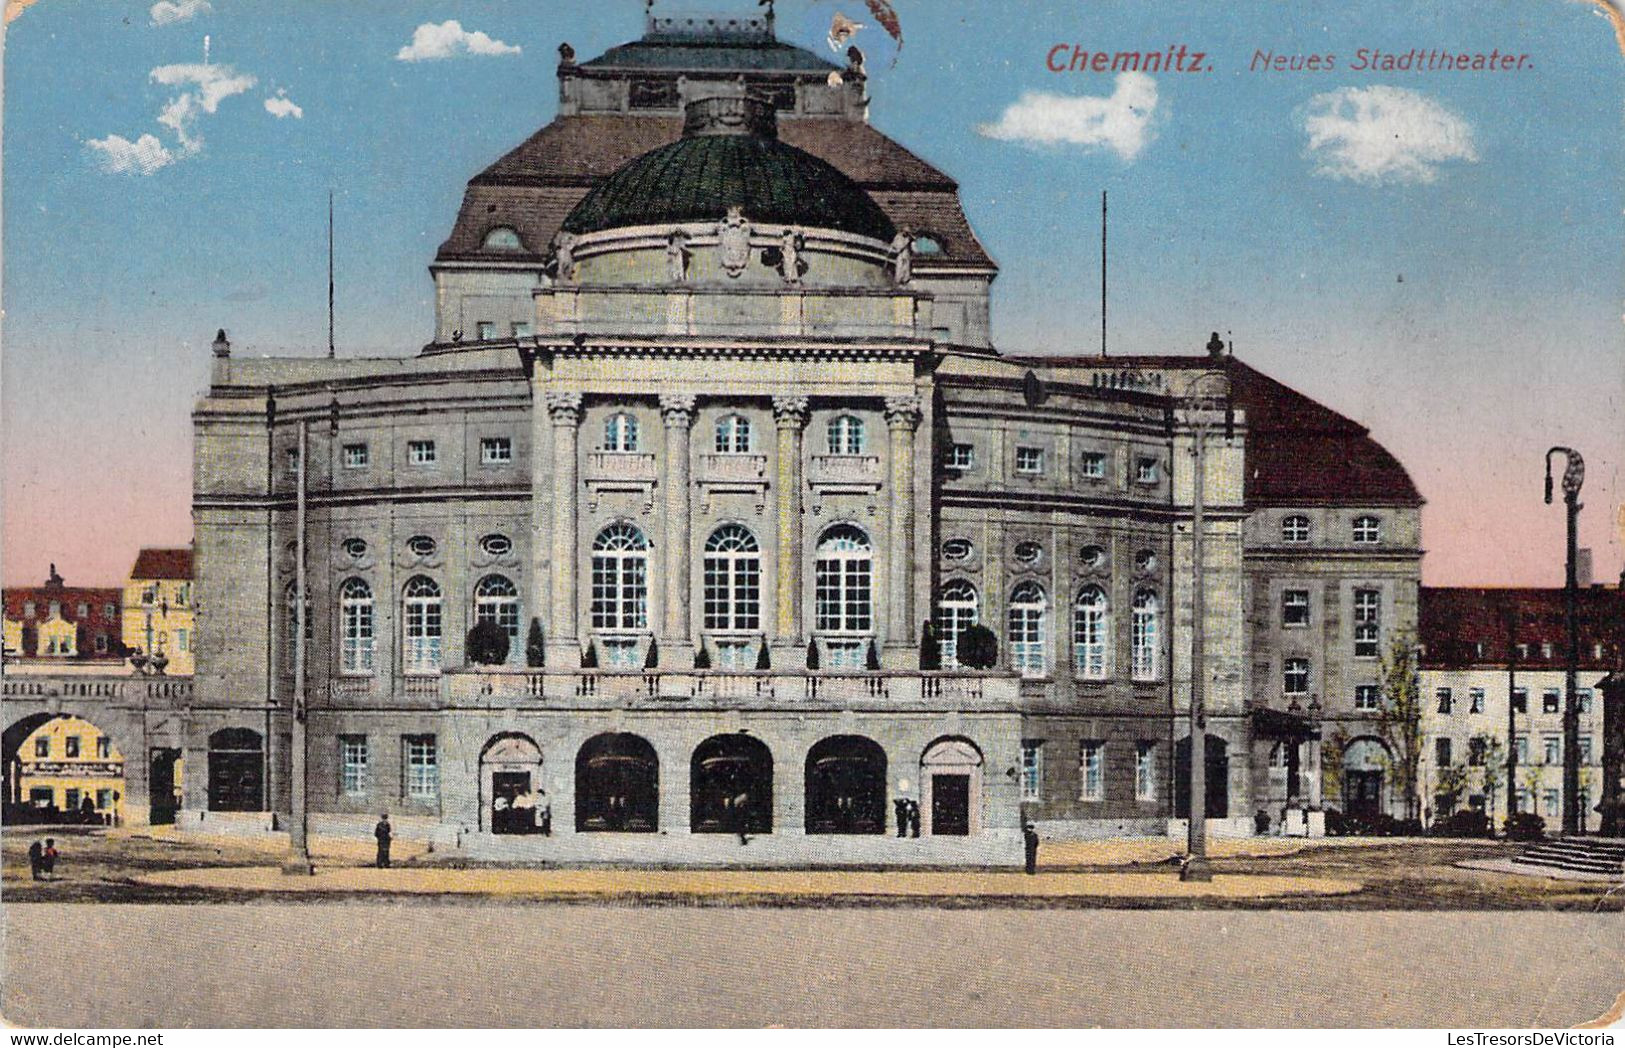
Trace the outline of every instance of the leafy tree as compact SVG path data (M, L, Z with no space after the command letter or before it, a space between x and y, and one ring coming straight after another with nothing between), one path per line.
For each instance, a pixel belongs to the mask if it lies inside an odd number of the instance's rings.
M486 620L476 623L469 631L466 638L466 652L471 663L482 665L502 665L506 660L509 652L510 642L505 630L493 620Z
M1332 798L1332 803L1340 807L1343 805L1343 783L1344 759L1349 740L1343 727L1339 724L1324 741L1322 751L1322 776L1323 798Z
M545 639L542 624L538 618L533 617L530 621L526 645L526 662L528 667L537 668L545 667Z
M756 669L760 671L766 671L772 669L770 650L764 634L761 636L756 665Z
M925 671L940 670L942 665L941 648L930 621L926 620L922 625L920 645L920 670Z
M1382 706L1378 714L1379 732L1388 749L1395 787L1404 799L1407 819L1417 819L1420 808L1418 793L1420 763L1423 745L1422 724L1422 697L1416 649L1413 639L1404 633L1394 637L1382 662Z
M969 668L982 670L991 669L998 663L998 638L989 627L978 624L967 627L956 640L956 659L960 664Z
M1496 808L1496 801L1505 782L1506 765L1504 744L1499 737L1487 734L1483 734L1475 737L1482 741L1484 761L1483 778L1486 812L1493 816Z
M1435 793L1436 815L1441 818L1450 815L1456 810L1467 787L1468 775L1465 765L1454 764L1440 770Z

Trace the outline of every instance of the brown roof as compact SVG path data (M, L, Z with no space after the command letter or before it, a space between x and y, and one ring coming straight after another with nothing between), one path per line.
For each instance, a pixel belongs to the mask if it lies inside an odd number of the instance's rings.
M541 257L566 215L585 192L631 160L681 137L681 116L578 115L558 117L470 180L454 229L437 254L439 260ZM866 123L838 118L785 118L778 127L781 140L829 162L868 191L899 227L935 237L944 252L918 264L992 266L991 259L970 229L957 200L957 184L945 174ZM520 233L526 252L496 252L483 249L484 236L494 226L510 226Z
M94 627L101 626L116 629L121 621L122 590L117 588L52 586L43 586L6 588L3 592L4 614L6 618L31 624L48 619L51 602L58 603L63 620L77 624ZM25 618L25 604L34 603L33 619ZM77 610L80 603L87 604L87 615L81 618ZM104 611L110 604L114 613L109 617Z
M1011 357L1012 361L1037 369L1048 366L1176 369L1221 368L1229 374L1235 406L1244 411L1248 434L1245 494L1249 507L1280 505L1380 505L1419 506L1424 502L1405 468L1358 423L1230 356L1216 363L1208 356L1114 356L1106 357Z
M157 579L191 579L193 575L193 551L189 548L170 549L160 548L141 548L129 577L136 580Z
M1419 626L1424 666L1444 668L1477 665L1505 665L1520 643L1526 647L1517 661L1525 669L1562 669L1566 663L1567 629L1563 588L1422 587L1420 591ZM1620 668L1625 652L1625 593L1617 587L1593 586L1577 591L1581 667L1587 670ZM1595 645L1603 644L1603 658L1597 658ZM1551 655L1545 656L1543 645L1550 645Z

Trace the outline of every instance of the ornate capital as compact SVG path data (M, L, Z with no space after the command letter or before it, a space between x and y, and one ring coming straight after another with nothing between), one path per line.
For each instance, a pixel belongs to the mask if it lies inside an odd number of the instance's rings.
M579 422L584 397L578 392L549 392L546 396L547 409L555 426L576 426Z
M922 414L920 399L913 395L888 397L885 402L885 414L889 427L893 429L915 429L921 420Z
M697 398L691 394L667 394L660 397L659 406L665 425L669 428L686 428L691 424Z
M807 397L787 396L773 398L773 410L777 426L781 429L802 429L808 423L809 405Z

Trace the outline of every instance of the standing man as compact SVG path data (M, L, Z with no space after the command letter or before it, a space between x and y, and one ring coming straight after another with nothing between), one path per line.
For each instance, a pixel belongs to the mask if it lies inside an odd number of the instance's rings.
M537 794L536 809L537 826L541 834L545 836L551 836L552 814L550 800L545 790L539 790Z
M59 854L55 844L54 838L46 838L45 845L42 855L41 866L46 880L54 880L54 866Z
M909 801L905 798L899 797L894 802L897 831L896 836L901 839L907 836L909 820Z
M392 830L387 812L381 814L380 821L376 824L374 833L377 844L375 867L382 869L390 867L390 850L392 838Z
M36 839L29 847L28 854L32 879L37 881L42 879L44 856L44 848L42 843Z
M1023 826L1023 834L1025 857L1025 871L1027 875L1036 875L1039 843L1039 836L1033 824L1027 821Z
M908 815L911 837L916 838L920 837L921 817L921 811L918 801L912 799L908 800Z

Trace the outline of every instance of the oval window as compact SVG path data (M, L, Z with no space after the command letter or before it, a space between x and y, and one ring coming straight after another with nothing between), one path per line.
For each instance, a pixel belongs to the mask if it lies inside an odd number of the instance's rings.
M1080 563L1085 567L1093 569L1103 567L1106 562L1106 554L1103 547L1096 545L1089 545L1082 548L1079 555Z
M368 546L364 539L352 537L344 540L342 547L345 553L353 559L360 559L366 554Z
M945 559L952 561L961 561L969 559L973 551L970 541L962 538L948 539L942 544L942 554Z
M1135 566L1137 571L1144 572L1151 572L1156 569L1158 562L1156 554L1150 550L1141 550L1135 554Z
M407 543L408 550L417 557L428 557L434 554L437 547L435 541L428 536L418 535L409 539Z
M512 542L507 536L499 534L489 534L479 540L480 549L489 556L503 556L512 551Z
M1024 541L1017 544L1014 549L1015 559L1020 563L1028 565L1036 564L1041 560L1043 552L1039 543L1031 541Z

